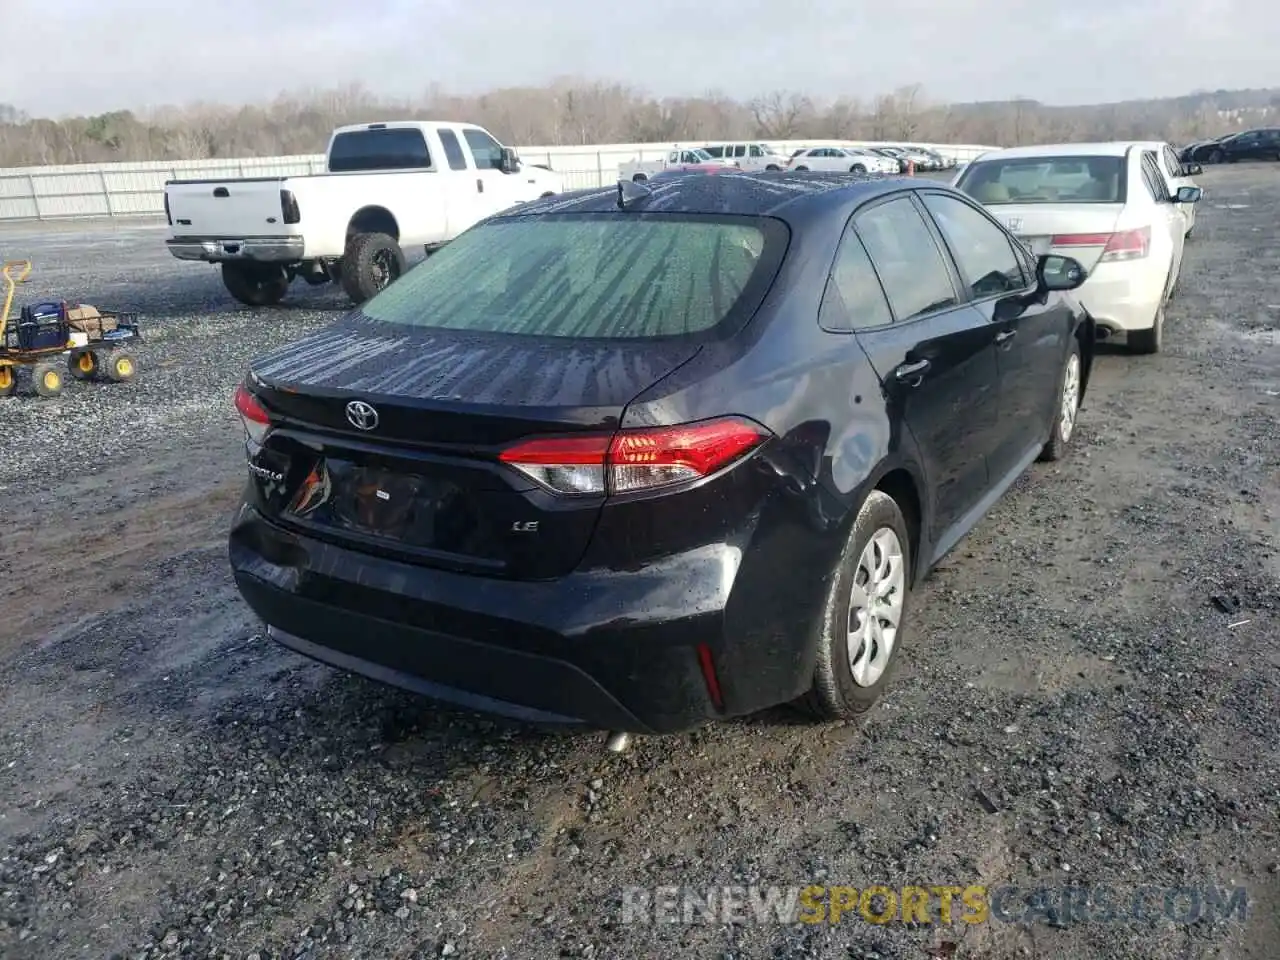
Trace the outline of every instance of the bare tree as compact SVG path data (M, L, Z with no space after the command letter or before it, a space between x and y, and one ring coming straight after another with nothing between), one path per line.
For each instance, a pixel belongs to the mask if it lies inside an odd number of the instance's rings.
M286 92L267 102L239 105L194 103L139 114L127 111L55 120L28 117L17 106L0 104L0 167L67 163L313 154L322 152L334 126L395 118L461 120L480 123L505 142L520 145L728 139L849 139L996 144L1052 142L1083 139L1162 138L1177 142L1273 122L1280 90L1206 91L1178 98L1078 107L1049 106L1021 97L1002 102L934 104L915 83L867 100L838 96L822 104L801 92L777 91L744 103L718 90L683 98L657 99L620 84L564 76L545 86L496 89L480 95L457 95L436 84L410 100L398 101L379 96L359 84Z

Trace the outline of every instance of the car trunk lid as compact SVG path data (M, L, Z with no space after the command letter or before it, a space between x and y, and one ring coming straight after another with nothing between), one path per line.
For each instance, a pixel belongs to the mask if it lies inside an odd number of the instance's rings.
M351 321L274 353L253 365L249 382L275 425L260 448L250 451L250 473L263 511L274 520L362 549L405 557L418 564L521 579L553 578L571 570L585 551L604 499L603 493L558 496L498 459L501 451L520 439L614 433L627 403L697 354L697 343L562 340L389 327L373 330Z
M1123 208L1123 204L1063 204L1037 203L1033 204L995 204L987 207L990 213L1022 241L1032 253L1038 256L1051 253L1073 257L1088 271L1096 265L1113 236Z

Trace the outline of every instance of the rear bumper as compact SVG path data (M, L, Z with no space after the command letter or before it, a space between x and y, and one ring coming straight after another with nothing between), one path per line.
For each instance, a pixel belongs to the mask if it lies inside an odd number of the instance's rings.
M806 607L812 591L784 581L779 592L786 602L772 607L757 581L786 567L783 559L755 555L752 574L736 548L722 542L668 557L639 569L581 571L554 581L508 581L420 567L355 551L304 536L270 523L248 505L241 507L230 533L229 557L239 592L280 644L325 663L445 702L526 721L643 733L675 732L719 718L750 713L794 698L806 689L814 669ZM699 646L710 650L721 705L717 706L700 663Z
M1148 260L1097 264L1077 293L1077 297L1100 327L1109 332L1122 332L1151 329L1157 309L1163 298L1166 274L1161 272Z
M173 256L181 260L213 262L240 261L271 262L298 262L304 259L305 245L304 237L284 237L238 238L203 237L176 237L166 241L166 245Z

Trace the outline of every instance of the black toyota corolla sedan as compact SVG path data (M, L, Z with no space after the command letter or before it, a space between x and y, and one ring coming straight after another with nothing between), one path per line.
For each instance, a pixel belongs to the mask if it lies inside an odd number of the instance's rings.
M323 662L458 705L534 721L643 733L670 732L794 700L822 719L854 717L874 703L910 633L912 589L1035 460L1060 458L1071 438L1092 362L1092 321L1069 293L1086 275L1069 257L1034 257L978 204L942 184L898 177L738 172L567 194L523 205L478 224L330 328L254 361L234 400L246 430L249 483L230 535L230 559L239 590L279 643Z

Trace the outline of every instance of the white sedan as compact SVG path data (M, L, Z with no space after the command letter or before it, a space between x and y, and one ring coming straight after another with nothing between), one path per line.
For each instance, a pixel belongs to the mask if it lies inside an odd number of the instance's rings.
M1094 319L1101 337L1123 334L1131 353L1155 353L1161 349L1165 305L1177 281L1182 261L1187 221L1180 208L1200 201L1201 190L1191 185L1173 189L1161 172L1158 152L1141 142L1046 145L986 152L965 166L952 183L982 204L1036 255L1055 254L1073 257L1087 270L1088 278L1075 294Z
M886 157L880 156L862 148L825 146L798 151L789 162L789 169L797 171L816 171L835 172L896 174L900 171L897 162Z

